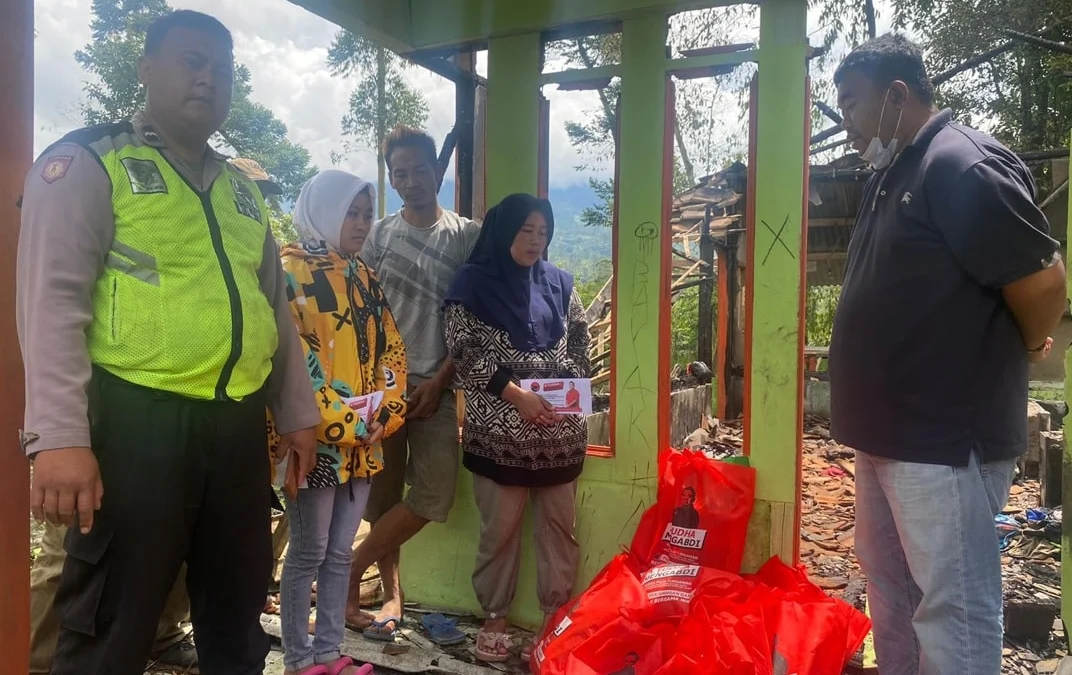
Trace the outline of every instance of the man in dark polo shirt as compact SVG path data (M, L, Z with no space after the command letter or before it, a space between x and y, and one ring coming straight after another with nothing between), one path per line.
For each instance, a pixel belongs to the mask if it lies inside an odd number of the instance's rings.
M830 349L833 436L856 451L856 551L868 581L877 655L883 675L1000 675L1002 644L1001 562L992 519L1005 505L1019 455L1026 450L1027 363L1045 358L1066 303L1065 271L1047 223L1034 201L1035 186L1029 170L1014 154L991 137L953 122L949 111L938 111L919 48L900 36L885 35L855 49L836 70L835 81L850 141L875 170L864 191L848 253L848 263Z

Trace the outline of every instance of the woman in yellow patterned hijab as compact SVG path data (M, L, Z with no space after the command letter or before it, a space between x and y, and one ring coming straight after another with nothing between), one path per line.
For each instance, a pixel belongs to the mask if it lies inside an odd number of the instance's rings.
M318 173L303 187L295 205L294 220L300 241L283 249L282 258L292 314L302 341L321 416L317 462L304 485L290 491L290 542L284 563L280 595L286 674L291 675L355 675L366 672L341 654L352 545L368 498L371 476L383 468L381 440L399 429L404 422L407 367L403 343L375 273L357 256L371 227L376 195L372 185L347 172L331 170ZM316 635L308 636L312 584L315 577L318 588Z

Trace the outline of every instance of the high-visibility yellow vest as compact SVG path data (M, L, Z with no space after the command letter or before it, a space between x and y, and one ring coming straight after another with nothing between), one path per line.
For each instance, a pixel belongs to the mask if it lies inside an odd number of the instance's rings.
M228 165L205 193L188 183L157 149L139 142L129 122L77 132L70 136L97 156L111 179L115 234L103 272L93 291L94 316L87 335L91 362L115 375L135 384L196 399L238 400L263 388L279 341L274 312L261 288L258 275L269 230L265 204L257 186Z

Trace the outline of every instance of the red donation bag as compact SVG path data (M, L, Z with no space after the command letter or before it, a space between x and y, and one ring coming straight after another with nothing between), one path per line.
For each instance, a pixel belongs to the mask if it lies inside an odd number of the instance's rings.
M660 476L657 503L642 516L631 546L632 553L641 561L650 566L666 563L694 565L739 574L744 554L749 520L754 506L755 472L752 468L711 459L697 451L666 450L660 456Z

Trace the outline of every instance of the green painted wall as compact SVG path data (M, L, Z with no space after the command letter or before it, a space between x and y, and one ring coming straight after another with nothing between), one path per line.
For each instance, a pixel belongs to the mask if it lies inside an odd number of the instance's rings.
M762 6L757 156L755 187L756 207L751 298L753 315L751 364L747 375L751 378L751 462L762 475L757 488L759 498L778 501L795 501L795 476L784 468L795 464L797 437L796 421L801 382L799 348L800 289L802 281L801 248L804 183L804 125L806 45L805 41L806 5L798 0L769 0Z

